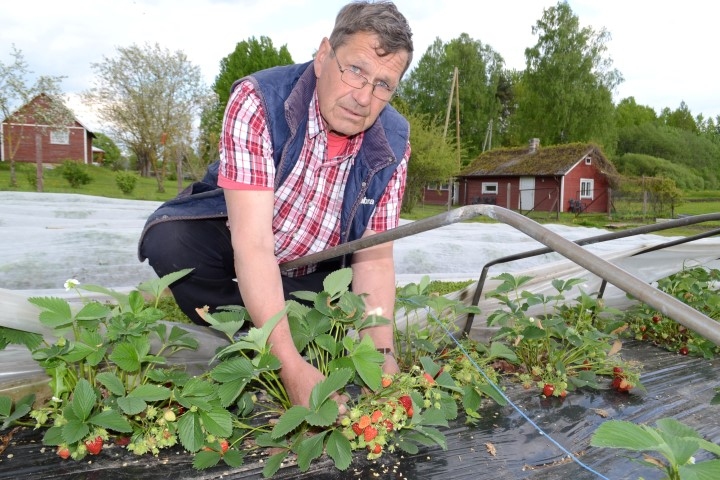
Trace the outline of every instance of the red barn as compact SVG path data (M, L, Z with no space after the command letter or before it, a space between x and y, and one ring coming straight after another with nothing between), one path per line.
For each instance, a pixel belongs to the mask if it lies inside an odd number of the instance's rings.
M95 135L90 131L78 120L70 114L66 125L62 128L52 127L36 120L40 115L35 114L41 110L47 111L52 108L69 110L59 101L45 94L40 94L7 118L3 120L0 138L0 160L5 161L13 160L17 162L36 162L37 156L37 147L39 141L41 160L43 164L59 164L66 160L72 160L88 164L93 162L93 151L92 142Z
M458 175L460 204L493 204L514 210L527 211L588 212L605 213L610 211L610 190L619 174L597 145L579 143L540 147L539 139L532 139L529 148L502 148L484 152Z

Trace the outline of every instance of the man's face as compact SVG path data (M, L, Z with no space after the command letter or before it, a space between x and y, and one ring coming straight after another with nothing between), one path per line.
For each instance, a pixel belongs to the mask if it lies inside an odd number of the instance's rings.
M361 32L350 37L348 41L335 50L336 58L326 37L322 42L314 61L320 112L327 128L336 133L347 136L352 136L368 129L376 120L382 110L388 102L373 95L373 84L387 85L392 89L397 88L408 58L407 52L400 52L380 57L376 52L377 35ZM340 68L350 70L344 75L349 75L353 72L367 78L368 84L361 88L356 88L342 81ZM383 87L377 85L378 90Z

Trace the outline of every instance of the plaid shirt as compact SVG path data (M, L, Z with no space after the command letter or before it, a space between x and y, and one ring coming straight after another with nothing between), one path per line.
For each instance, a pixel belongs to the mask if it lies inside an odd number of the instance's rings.
M321 119L316 92L309 108L308 128L299 160L287 178L275 193L274 214L272 225L275 238L275 255L279 264L338 245L340 238L340 220L345 183L363 138L362 133L351 138L337 157L327 159L327 131ZM273 189L275 170L272 147L263 107L254 87L248 82L241 82L231 95L225 115L225 127L220 144L219 186L228 189ZM367 228L378 233L398 226L401 201L404 191L410 147L408 143L404 156L381 198ZM315 266L306 266L284 273L289 276L303 275L315 271Z

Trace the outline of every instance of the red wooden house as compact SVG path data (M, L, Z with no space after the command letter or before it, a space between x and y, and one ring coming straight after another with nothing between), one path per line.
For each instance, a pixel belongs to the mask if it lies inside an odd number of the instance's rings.
M65 106L58 100L45 94L40 94L7 118L3 120L0 138L0 160L5 161L13 160L17 162L37 162L38 144L42 164L59 164L66 160L72 160L88 164L93 162L93 148L92 143L95 135L71 114L67 116L68 120L63 128L51 127L40 121L35 120L41 116L36 114L40 109L63 108L69 112Z
M460 204L493 204L514 210L524 211L588 212L602 213L610 211L610 189L619 177L616 170L597 145L579 143L541 147L538 139L532 139L528 148L502 148L484 152L458 175Z

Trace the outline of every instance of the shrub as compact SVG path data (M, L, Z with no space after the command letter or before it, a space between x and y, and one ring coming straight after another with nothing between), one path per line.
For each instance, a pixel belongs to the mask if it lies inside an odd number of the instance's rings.
M25 173L26 180L33 190L36 190L37 186L37 172L34 170L27 170L23 173Z
M62 175L68 182L72 188L78 188L83 185L87 185L91 182L92 178L88 172L86 166L71 160L65 160L62 165Z
M119 171L115 176L115 180L118 187L125 195L131 195L136 187L137 181L137 177L134 173L122 171Z

